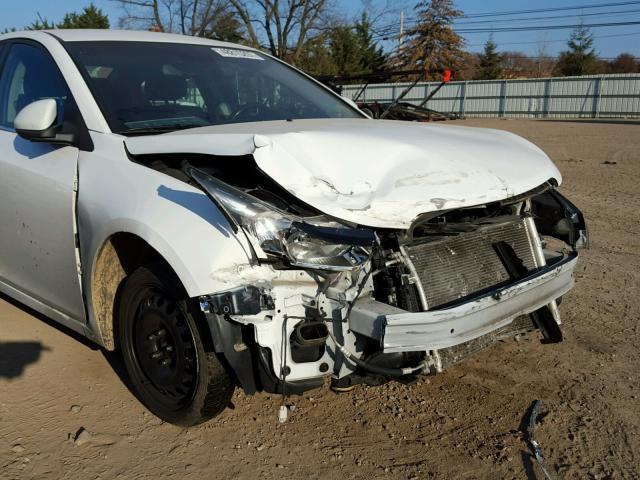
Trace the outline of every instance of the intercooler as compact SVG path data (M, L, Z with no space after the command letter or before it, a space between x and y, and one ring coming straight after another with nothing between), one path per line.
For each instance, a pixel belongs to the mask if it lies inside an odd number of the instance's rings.
M509 280L509 276L492 245L497 242L507 242L529 270L537 267L531 240L531 234L528 222L521 217L508 217L488 223L479 225L472 230L443 236L433 239L429 237L411 245L401 247L407 263L415 277L415 281L424 309L431 309L483 290Z

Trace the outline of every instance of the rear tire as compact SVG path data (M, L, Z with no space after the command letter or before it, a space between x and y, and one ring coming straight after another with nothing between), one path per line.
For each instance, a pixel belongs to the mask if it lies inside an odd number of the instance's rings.
M215 353L205 351L198 323L204 321L198 309L193 307L175 274L163 264L157 263L137 268L125 279L120 294L118 314L118 327L119 343L123 358L134 392L141 402L155 415L167 422L181 426L192 426L206 421L220 414L228 405L234 390L234 384Z

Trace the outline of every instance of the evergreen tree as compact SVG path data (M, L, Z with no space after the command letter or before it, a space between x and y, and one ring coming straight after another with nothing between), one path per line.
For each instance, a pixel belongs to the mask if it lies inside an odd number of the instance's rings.
M499 79L502 75L502 71L503 55L497 52L497 45L493 40L493 36L490 36L485 44L483 53L479 55L479 68L476 75L476 79L482 80Z
M49 21L49 20L42 18L38 13L38 18L24 29L29 30L48 30L55 29L56 27L55 23Z
M351 26L347 25L342 25L333 28L330 33L328 46L331 58L335 66L335 69L338 74L348 74L359 73L362 69L362 49L357 34Z
M296 63L300 68L313 74L346 75L360 73L368 73L384 69L386 62L386 57L382 50L373 39L373 34L368 16L364 13L359 21L354 24L345 24L334 26L325 34L317 36L307 41Z
M57 28L62 29L108 29L110 26L108 16L103 13L101 9L97 8L92 2L80 13L74 12L68 13L65 15L62 22L58 23Z
M585 75L596 73L598 62L597 56L593 47L593 37L588 28L580 24L572 33L570 39L567 44L570 49L561 53L559 57L557 66L561 74L566 76Z
M383 51L383 48L377 45L373 38L372 25L366 12L363 12L360 20L355 25L355 34L359 48L360 63L361 71L367 73L378 71L384 69L387 59Z
M335 60L329 47L329 41L325 35L318 35L306 41L295 64L297 67L306 72L315 75L333 75L338 74L338 71Z
M61 22L57 24L41 17L38 14L38 19L26 28L28 30L71 29L109 29L109 17L103 13L101 9L97 8L92 2L80 13L72 12L66 14Z
M438 74L432 74L433 71L441 71L446 69L459 70L463 63L464 55L462 48L465 41L453 30L453 21L462 15L462 11L456 9L453 4L453 0L421 0L415 7L418 19L417 24L407 31L408 40L400 49L392 61L393 67L401 69L418 69L423 71L425 77L438 77Z

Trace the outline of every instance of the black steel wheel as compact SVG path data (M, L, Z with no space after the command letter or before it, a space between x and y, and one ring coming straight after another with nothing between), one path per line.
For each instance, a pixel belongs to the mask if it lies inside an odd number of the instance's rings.
M210 419L223 411L229 403L234 387L230 377L214 353L205 351L201 335L206 333L200 311L191 307L185 293L172 271L163 264L156 264L138 268L125 279L120 296L118 322L119 342L125 364L135 393L142 403L154 414L165 421L182 426L194 425Z

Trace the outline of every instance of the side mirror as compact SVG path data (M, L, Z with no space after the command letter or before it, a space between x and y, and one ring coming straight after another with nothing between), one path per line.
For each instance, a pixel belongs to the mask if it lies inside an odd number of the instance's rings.
M14 120L14 127L18 135L23 138L35 142L47 142L57 144L73 144L73 135L58 133L61 126L55 123L57 118L57 102L53 99L44 99L32 102L19 111Z

